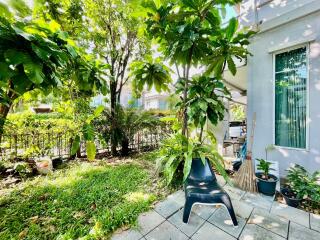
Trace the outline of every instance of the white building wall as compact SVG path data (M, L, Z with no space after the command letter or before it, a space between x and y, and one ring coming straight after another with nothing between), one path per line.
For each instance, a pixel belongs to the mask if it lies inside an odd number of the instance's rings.
M278 147L268 153L268 160L279 161L280 175L286 176L286 170L291 164L296 163L302 165L308 170L312 172L320 169L320 66L320 1L296 1L280 1L283 2L291 2L291 7L290 18L287 18L288 10L282 15L281 9L275 9L274 13L276 16L272 20L264 22L268 29L261 25L262 32L257 34L253 39L249 49L254 55L248 59L248 128L250 134L253 113L256 112L257 116L253 148L253 158L265 158L265 147L274 143L274 99L273 95L274 89L273 53L279 50L297 46L300 44L306 44L309 49L309 115L308 119L309 131L307 134L309 145L306 150L297 150L280 147ZM263 16L268 16L271 6L268 6ZM296 4L301 4L300 8L295 8ZM273 26L269 23L272 21Z

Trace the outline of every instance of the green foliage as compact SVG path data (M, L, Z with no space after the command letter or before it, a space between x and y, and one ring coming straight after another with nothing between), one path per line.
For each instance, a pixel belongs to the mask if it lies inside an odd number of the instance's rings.
M213 73L216 77L220 78L227 64L228 69L232 75L236 74L237 70L236 66L234 62L234 58L238 59L241 62L246 60L247 55L252 55L247 49L247 45L249 45L249 38L256 33L253 31L247 31L245 29L238 31L238 22L236 18L232 18L229 22L228 26L215 33L215 37L212 43L214 48L211 55L207 57L208 63L207 74Z
M15 172L19 174L20 177L25 177L29 174L32 173L32 169L30 167L28 163L24 162L19 162L15 164L14 167Z
M92 61L90 62L88 57L82 58L67 37L65 33L55 30L60 26L53 22L47 24L41 21L35 22L15 22L11 24L2 17L0 23L2 30L0 33L1 44L0 49L0 64L2 68L2 72L0 80L4 83L11 81L7 88L1 85L2 94L5 94L5 91L10 91L6 94L15 94L17 97L28 91L38 88L46 92L53 87L61 86L63 79L61 73L63 68L68 68L69 71L72 70L73 63L76 68L78 76L75 80L79 83L86 83L97 84L102 82L97 79L98 75L96 67ZM86 86L82 87L86 90Z
M96 133L92 122L97 118L100 116L104 109L104 106L100 105L91 113L90 112L82 115L82 117L79 122L80 127L78 130L76 135L73 140L71 150L71 155L74 155L80 148L80 144L82 141L86 143L86 151L88 160L92 161L95 159L96 153L96 148L95 143Z
M171 81L170 70L166 66L162 64L160 59L153 60L149 59L149 61L136 61L131 64L130 68L131 68L132 88L134 91L136 96L141 96L141 92L144 90L144 86L148 86L149 91L153 86L157 92L165 91L169 91L168 85Z
M148 210L151 204L157 197L150 191L152 179L144 167L137 164L129 164L113 167L107 164L99 163L94 164L82 162L73 164L66 169L55 171L49 176L41 176L31 180L27 180L23 185L16 186L13 192L4 190L0 198L0 219L0 239L19 239L19 234L24 231L26 239L108 239L113 231L120 227L134 224L139 214Z
M62 133L68 131L72 131L76 130L78 126L75 123L70 115L66 115L61 113L36 114L30 111L24 111L17 113L12 113L8 115L7 120L4 126L4 133L9 135L12 134L31 134L54 133Z
M162 2L149 0L143 3L147 13L146 28L147 34L159 45L159 49L167 60L176 67L179 80L175 86L181 97L181 101L177 103L178 111L178 116L182 117L182 127L181 132L185 139L181 139L181 135L175 135L167 145L168 149L162 148L162 162L166 169L165 173L169 183L180 164L184 166L184 180L190 171L192 158L201 153L208 153L206 145L202 142L204 126L208 120L215 125L223 119L225 110L223 99L231 95L223 83L221 75L227 66L232 75L236 74L236 67L233 58L237 58L242 62L249 53L246 48L249 43L248 39L254 32L238 31L238 22L234 17L225 28L221 27L221 9L227 4L233 5L240 2L240 0L225 0L215 1L209 0L193 1L189 0L167 1ZM200 65L206 66L205 72L198 76L190 77L191 66L197 67ZM198 141L188 138L194 127L201 129ZM220 172L224 172L217 154L212 154L211 158ZM213 145L208 152L216 151ZM210 134L206 133L210 139Z
M185 181L189 174L191 169L192 159L195 158L200 158L204 164L205 158L207 158L218 171L221 174L227 179L228 179L227 175L224 169L223 159L216 149L216 140L212 133L208 133L208 143L204 143L200 142L196 139L188 139L180 133L173 134L162 142L159 151L157 161L157 166L158 172L163 173L166 179L167 184L170 184L174 179L175 174L179 177L179 167L183 166L183 181Z
M288 169L287 179L287 183L292 191L295 193L297 198L302 199L308 199L317 203L319 203L320 201L320 183L319 185L320 177L320 172L316 170L313 174L309 174L304 167L301 166L296 164Z
M148 10L147 30L151 37L158 40L161 46L161 50L172 63L181 64L192 64L205 63L209 64L207 73L214 72L216 77L220 76L227 62L230 71L235 75L236 69L232 57L234 56L240 60L245 59L248 52L245 47L249 44L248 38L255 32L250 31L246 32L237 32L238 28L238 24L235 18L231 19L227 27L221 29L221 18L219 10L220 5L229 4L234 4L241 1L213 1L209 0L201 1L183 1L165 3L159 6L152 1L146 1L145 6Z
M101 91L106 93L105 79L103 77L106 66L94 60L89 56L80 51L82 50L75 47L74 42L69 39L67 34L61 31L59 25L54 20L47 23L40 19L33 21L20 21L12 20L11 22L4 18L0 17L0 111L0 136L3 132L3 125L14 100L26 93L36 90L40 90L45 94L49 94L55 89L68 85L69 88L73 85L77 85L77 91L90 95L97 91ZM71 93L72 89L68 89Z
M232 120L237 121L241 121L245 120L246 116L245 109L244 111L244 106L239 104L233 104L231 107Z
M264 179L268 179L269 177L269 172L270 170L274 170L275 169L271 168L270 167L272 163L267 161L268 160L261 159L257 159L259 162L258 166L257 164L257 169L263 171L263 177Z
M151 113L147 111L143 111L135 109L128 109L124 108L120 105L118 105L115 110L114 123L114 129L115 130L111 131L112 125L111 127L113 117L112 117L110 109L105 109L101 116L94 121L94 125L96 129L107 142L112 138L117 147L120 146L122 147L122 154L127 155L129 149L123 149L129 147L128 144L132 141L134 136L138 131L143 130L156 131L157 127L161 127L162 123L158 118Z
M223 120L226 109L223 101L226 97L230 97L230 93L224 84L222 80L205 76L196 76L191 79L189 88L188 93L186 105L189 122L197 127L203 128L208 119L213 125L214 125ZM184 88L183 82L180 81L177 85L177 93L182 93ZM181 101L177 106L184 105Z

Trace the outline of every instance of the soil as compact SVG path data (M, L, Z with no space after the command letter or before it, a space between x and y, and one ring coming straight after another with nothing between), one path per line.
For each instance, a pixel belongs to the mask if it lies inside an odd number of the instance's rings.
M302 201L298 207L298 209L312 213L320 215L320 203L316 204L311 202L307 200L302 200ZM286 203L281 193L280 192L276 192L275 201L280 202L278 203L286 204ZM294 197L292 194L290 197L291 198L291 196ZM290 196L286 195L287 196L289 197Z
M265 178L265 175L261 174L260 174L258 175L257 176L257 177L265 181L272 182L277 181L277 178L271 175L268 176L268 179Z
M294 198L295 200L296 196L296 195L292 190L288 189L289 190L284 193L288 198Z

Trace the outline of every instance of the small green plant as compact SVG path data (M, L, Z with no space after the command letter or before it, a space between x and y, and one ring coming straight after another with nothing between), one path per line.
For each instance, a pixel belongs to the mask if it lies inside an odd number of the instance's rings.
M294 165L287 170L288 172L287 179L287 183L290 188L295 194L297 198L302 199L308 199L315 202L320 202L320 172L316 170L313 174L309 174L305 168L297 164Z
M174 175L178 178L183 174L183 182L187 178L190 172L193 158L200 158L205 165L205 159L207 158L224 178L228 180L228 177L224 169L223 159L218 152L216 146L216 140L212 133L207 133L208 137L208 143L199 142L197 138L187 138L181 134L175 133L168 138L163 141L160 148L158 153L157 166L158 172L162 172L168 185L174 180ZM183 171L181 175L179 173L179 166L183 166Z
M80 128L73 141L71 149L71 155L73 155L77 153L77 152L80 148L81 141L84 141L86 144L86 149L87 157L89 161L93 161L95 159L96 153L96 146L94 140L95 142L96 135L94 127L92 124L92 121L100 116L100 115L104 109L104 106L100 105L95 109L93 113L84 114L82 125Z
M260 159L255 159L260 162L259 163L257 167L257 169L263 171L263 173L262 178L267 180L268 178L269 180L269 172L270 170L274 170L275 169L271 168L270 167L272 163L267 161L268 160Z
M32 169L30 167L28 163L24 162L19 162L15 164L14 167L15 172L19 174L20 177L24 178L31 173L32 173Z

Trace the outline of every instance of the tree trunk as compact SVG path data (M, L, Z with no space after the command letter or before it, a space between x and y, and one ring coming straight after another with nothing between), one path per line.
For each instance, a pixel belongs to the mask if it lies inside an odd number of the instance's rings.
M11 107L11 103L8 107L8 105L0 104L0 143L1 143L3 132L4 134L4 125L8 114Z
M183 97L184 104L183 119L183 123L182 134L188 138L188 123L187 108L186 104L188 95L188 88L189 74L192 61L192 57L194 49L194 44L193 44L190 49L189 54L187 61L187 65L185 73L184 72L185 80L184 90Z
M128 156L129 154L129 139L125 137L122 141L121 144L122 147L121 152L122 156Z
M116 130L117 126L116 125L116 107L117 103L116 90L116 86L114 82L111 82L110 85L110 102L111 120L111 130L110 128L111 134L111 152L112 156L115 156L117 153L117 147Z

